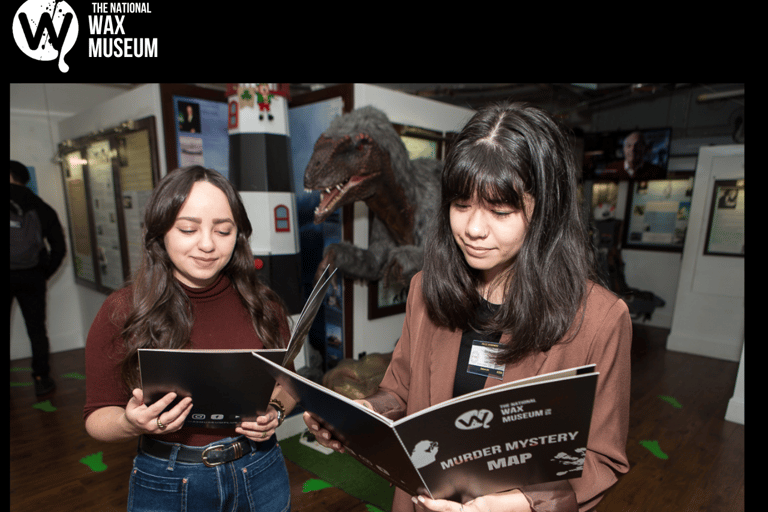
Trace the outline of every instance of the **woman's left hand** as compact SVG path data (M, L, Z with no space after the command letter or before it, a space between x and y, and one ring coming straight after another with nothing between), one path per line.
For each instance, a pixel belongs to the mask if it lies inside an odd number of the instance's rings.
M424 496L419 496L412 499L418 510L424 510L438 512L487 512L490 510L486 507L482 507L484 499L481 497L464 504L447 500L434 500Z
M276 429L279 425L278 420L278 414L276 410L270 406L266 415L257 417L255 422L243 422L235 429L238 434L246 436L249 439L256 442L262 442L268 440L274 434Z
M417 506L417 510L425 510L437 512L492 512L498 510L503 510L506 512L530 512L531 508L523 493L517 490L486 496L481 496L464 504L447 500L434 500L424 496L413 497L413 501Z

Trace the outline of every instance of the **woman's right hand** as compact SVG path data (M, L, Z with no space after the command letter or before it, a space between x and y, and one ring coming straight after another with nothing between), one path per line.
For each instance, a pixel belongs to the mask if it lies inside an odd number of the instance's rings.
M334 450L340 453L344 453L344 448L338 440L334 439L330 431L322 427L322 426L317 416L307 411L305 411L303 415L303 419L309 430L315 437L318 443L326 447ZM373 409L368 401L364 400L356 400L354 401L372 410Z
M165 434L177 431L181 429L187 416L192 408L192 401L191 397L184 398L170 410L163 412L176 398L176 393L170 392L150 406L144 404L143 391L138 388L133 390L132 395L125 409L125 418L138 434Z
M334 450L340 453L344 453L344 449L340 442L332 437L331 432L323 428L316 416L306 410L303 415L303 419L309 430L315 437L316 441L323 446Z

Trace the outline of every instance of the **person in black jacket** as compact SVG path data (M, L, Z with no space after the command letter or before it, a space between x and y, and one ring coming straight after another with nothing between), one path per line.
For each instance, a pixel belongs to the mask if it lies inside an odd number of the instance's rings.
M61 264L66 252L66 246L62 226L56 213L51 207L25 186L30 178L28 168L19 162L11 160L10 173L11 243L10 306L17 299L24 318L32 350L32 373L35 383L35 392L38 397L51 392L55 389L55 382L50 376L49 358L50 346L46 326L46 282L56 271ZM31 223L38 226L43 241L38 253L29 258L16 258L14 254L14 246L20 238L27 239L32 237L19 237L20 226L26 222L17 220L30 211L36 212L36 219Z

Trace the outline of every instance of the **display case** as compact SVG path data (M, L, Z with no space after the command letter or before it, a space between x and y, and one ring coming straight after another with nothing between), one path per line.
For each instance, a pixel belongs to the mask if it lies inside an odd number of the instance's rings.
M76 282L107 294L121 287L138 267L141 260L141 239L143 210L159 177L156 129L154 115L135 121L127 121L118 126L62 143L59 147L73 262Z

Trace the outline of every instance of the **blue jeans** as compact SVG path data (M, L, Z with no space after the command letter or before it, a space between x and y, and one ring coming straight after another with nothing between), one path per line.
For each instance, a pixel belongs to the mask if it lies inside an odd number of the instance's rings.
M170 460L154 457L139 450L130 478L127 512L158 512L163 511L186 512L286 512L290 510L290 488L288 475L282 453L273 436L270 440L260 443L250 442L254 450L237 460L213 467L208 467L201 463L195 464L175 461L175 451ZM220 441L227 442L234 440L228 438Z

